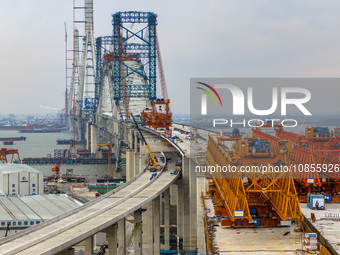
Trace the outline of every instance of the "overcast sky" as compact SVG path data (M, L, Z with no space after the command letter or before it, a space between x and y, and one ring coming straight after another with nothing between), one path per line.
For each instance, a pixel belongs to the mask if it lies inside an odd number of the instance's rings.
M223 0L174 0L170 1L130 0L120 1L94 0L95 37L112 34L111 15L118 11L152 11L158 14L158 30L165 73L173 113L189 113L189 86L191 77L340 77L340 1L321 0L317 1L305 0L235 0L231 1ZM64 39L64 22L67 22L70 46L72 31L72 0L0 0L0 114L29 114L52 112L46 108L64 108L65 74Z

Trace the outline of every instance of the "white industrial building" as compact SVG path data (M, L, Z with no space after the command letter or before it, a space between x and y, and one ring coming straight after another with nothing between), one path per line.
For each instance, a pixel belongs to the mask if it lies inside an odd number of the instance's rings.
M26 165L16 164L0 164L0 195L7 195L11 196L24 195L30 195L43 194L43 174L39 171L31 167Z
M4 238L6 231L8 225L10 230L9 235L13 234L23 229L36 225L53 218L78 207L83 204L65 194L50 194L48 195L13 196L0 196L0 238Z

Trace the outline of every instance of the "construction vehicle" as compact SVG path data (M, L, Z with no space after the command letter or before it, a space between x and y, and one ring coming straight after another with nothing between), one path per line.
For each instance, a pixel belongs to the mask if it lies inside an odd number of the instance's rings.
M157 171L161 166L156 162L156 160L153 155L140 129L132 113L130 111L130 115L131 115L136 126L141 136L143 141L145 144L150 156L150 171L153 172Z
M55 172L56 178L57 179L59 178L60 174L60 168L66 155L67 149L65 149L63 155L59 161L59 162L56 163L55 167L52 168L52 171Z

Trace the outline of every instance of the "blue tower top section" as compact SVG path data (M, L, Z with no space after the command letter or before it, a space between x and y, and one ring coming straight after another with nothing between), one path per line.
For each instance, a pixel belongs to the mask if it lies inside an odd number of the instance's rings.
M145 97L152 101L156 99L156 73L157 69L156 58L156 35L157 15L151 12L142 12L130 11L128 12L118 12L112 15L113 33L113 85L114 99L118 104L123 96L134 97ZM141 81L141 83L127 84L123 84L125 78L133 74L138 76L142 79L133 79ZM129 62L134 61L139 63L138 68L128 64ZM131 23L140 25L130 26ZM127 26L124 24L130 24Z
M130 11L126 12L116 12L116 13L112 15L113 19L112 22L114 26L116 16L119 16L122 23L149 23L149 19L152 18L154 18L156 23L155 23L157 26L156 17L157 19L157 15L152 12L141 12L133 11Z

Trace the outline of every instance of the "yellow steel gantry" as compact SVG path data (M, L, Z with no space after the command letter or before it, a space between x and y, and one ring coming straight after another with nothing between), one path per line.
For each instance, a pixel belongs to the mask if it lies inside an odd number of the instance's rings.
M294 219L300 217L301 213L295 188L293 179L289 176L282 173L278 173L268 172L264 174L258 173L242 173L239 171L234 172L226 171L216 171L212 173L212 181L210 184L210 189L214 195L216 204L215 211L216 215L222 215L227 216L228 220L220 224L229 225L247 225L249 221L253 220L249 208L254 207L265 206L265 204L270 205L282 220ZM226 166L231 165L236 166L234 162L238 161L242 165L258 165L260 162L268 164L274 164L279 160L285 157L278 154L268 153L266 158L263 152L260 158L251 157L251 154L247 155L243 153L238 154L237 151L230 152L226 152L219 143L216 136L209 135L208 147L206 157L206 166ZM236 168L240 170L240 165Z

